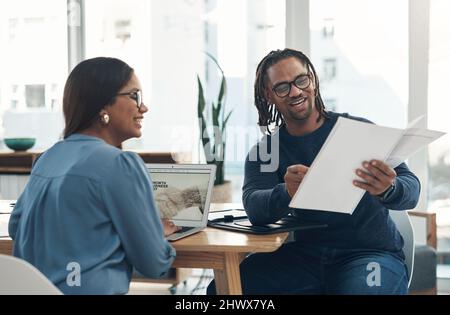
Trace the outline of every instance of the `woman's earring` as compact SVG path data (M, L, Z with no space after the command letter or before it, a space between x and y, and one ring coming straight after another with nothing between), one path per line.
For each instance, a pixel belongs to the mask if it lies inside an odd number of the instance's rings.
M106 114L103 114L101 119L104 124L106 125L108 124L110 119L109 115L105 113Z

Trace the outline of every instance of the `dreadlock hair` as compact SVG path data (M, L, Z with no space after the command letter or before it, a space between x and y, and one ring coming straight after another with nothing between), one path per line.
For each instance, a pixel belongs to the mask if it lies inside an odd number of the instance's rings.
M317 121L318 123L322 117L327 117L327 115L323 101L320 94L318 77L313 65L307 56L301 52L287 48L282 50L276 50L272 51L262 59L257 68L254 89L254 100L259 116L258 125L267 127L267 132L271 135L270 125L275 124L276 128L282 126L285 122L281 114L276 108L274 104L270 104L265 95L266 85L268 81L267 70L273 65L282 60L293 57L300 61L307 69L309 73L312 72L315 84L315 106L319 113Z

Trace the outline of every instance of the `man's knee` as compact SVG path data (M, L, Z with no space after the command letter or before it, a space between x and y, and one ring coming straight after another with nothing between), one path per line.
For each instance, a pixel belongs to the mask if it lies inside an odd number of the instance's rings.
M335 276L332 276L328 286L328 292L331 294L352 294L373 295L377 294L386 295L399 294L399 295L407 293L408 280L406 270L403 263L390 259L380 259L377 261L373 260L368 262L364 260L354 261L346 265L345 270L336 270Z

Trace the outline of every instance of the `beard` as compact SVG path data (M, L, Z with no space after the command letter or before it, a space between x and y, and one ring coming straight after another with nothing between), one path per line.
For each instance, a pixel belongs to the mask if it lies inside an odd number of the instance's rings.
M307 99L305 102L306 109L300 112L298 112L294 110L289 110L289 112L288 113L291 119L297 121L303 121L308 120L311 115L313 111L313 103L311 99Z

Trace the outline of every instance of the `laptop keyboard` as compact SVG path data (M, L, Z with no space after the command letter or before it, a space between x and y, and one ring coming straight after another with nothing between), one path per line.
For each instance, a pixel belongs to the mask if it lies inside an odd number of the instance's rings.
M182 228L175 233L182 233L193 229L196 227L190 227L182 226L184 227L180 227Z

